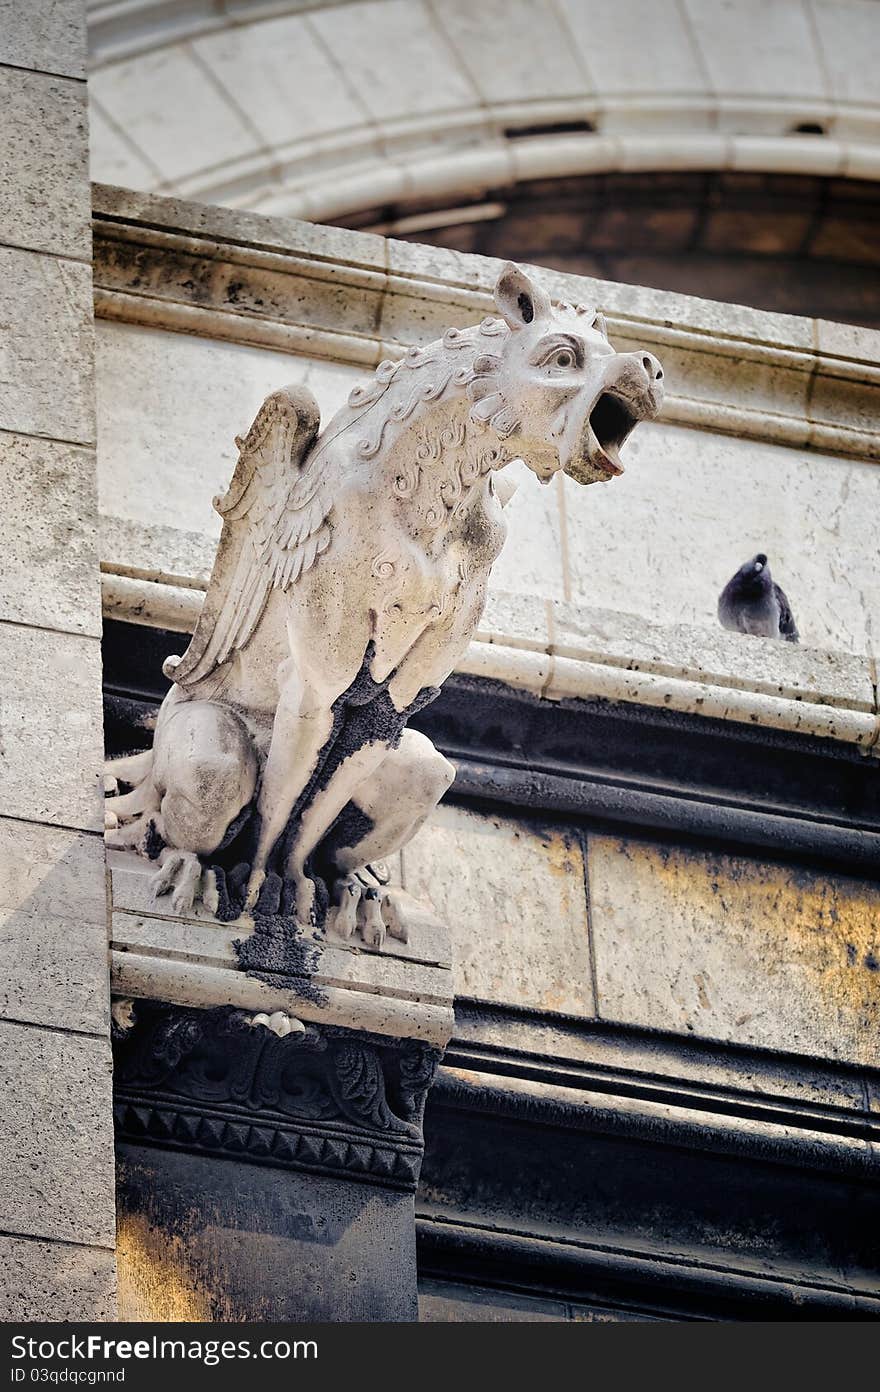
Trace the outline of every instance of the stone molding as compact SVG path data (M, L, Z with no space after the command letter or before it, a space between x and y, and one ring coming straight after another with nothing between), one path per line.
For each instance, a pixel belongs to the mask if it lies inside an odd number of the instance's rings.
M640 1141L744 1158L757 1157L819 1173L871 1180L880 1124L869 1100L877 1084L876 1070L658 1034L630 1030L624 1039L621 1028L599 1021L587 1031L573 1022L551 1023L534 1012L514 1013L465 1001L455 1035L445 1054L431 1102L478 1108L480 1091L492 1091L495 1113L512 1117L555 1116L573 1130L604 1134L625 1134ZM548 1050L548 1037L554 1029L553 1051Z
M423 1180L416 1216L421 1272L472 1283L632 1301L637 1308L701 1318L876 1318L878 1311L875 1255L865 1237L876 1200L877 1072L788 1055L619 1028L599 1020L588 1025L461 1002L455 1032L430 1095ZM555 1197L527 1180L549 1168L571 1174L573 1191L564 1227L553 1221ZM459 1183L452 1136L457 1147L470 1142L475 1168L489 1155L491 1163ZM515 1156L520 1167L517 1194L511 1197L504 1160ZM664 1223L661 1245L644 1237ZM799 1226L797 1213L810 1212L811 1224Z
M645 134L582 135L552 134L488 143L467 154L432 155L400 164L375 164L373 180L368 183L362 170L328 184L319 182L278 194L266 211L313 221L343 217L369 207L445 198L453 205L477 186L507 187L538 180L621 173L672 172L726 172L871 179L880 178L880 153L875 147L852 140L776 134L744 135L697 132L686 128L694 110L684 102L677 113L673 104L657 98L656 110L680 116L683 128L660 136ZM652 113L650 100L620 104L648 127ZM438 123L434 141L448 140L452 131ZM758 101L752 111L758 121L770 113ZM568 111L551 108L549 115L563 121ZM708 106L708 119L721 108Z
M116 1138L311 1172L337 1174L409 1192L415 1190L423 1148L421 1129L425 1098L442 1054L430 1045L315 1024L281 1038L234 1009L180 1009L137 1002L133 1028L116 1044L115 1103Z
M688 625L664 626L621 613L491 591L483 620L457 669L459 673L498 681L549 700L600 698L639 704L838 741L875 752L880 738L875 663L867 657L773 644ZM187 634L193 630L205 597L202 589L140 574L119 574L116 570L101 574L104 617Z
M95 306L98 317L371 367L441 335L451 322L475 322L493 310L492 287L502 264L492 259L388 240L366 233L326 228L94 185ZM687 383L687 394L673 389L667 396L662 419L691 427L880 461L880 436L874 426L880 406L880 331L720 304L691 297L532 268L536 278L555 299L593 303L605 312L611 339L622 350L646 347L663 359L672 385Z
M454 1278L468 1286L508 1289L512 1282L521 1290L558 1299L560 1295L599 1300L605 1308L633 1308L636 1318L736 1320L877 1320L880 1304L872 1290L856 1289L828 1273L799 1275L791 1269L767 1272L747 1259L720 1256L714 1265L701 1258L639 1250L632 1243L610 1244L499 1230L486 1223L417 1212L416 1225L420 1270L427 1277Z
M303 954L303 975L272 979L268 973L258 977L242 970L233 944L253 932L253 922L247 918L220 924L199 904L188 915L175 916L166 898L154 900L151 887L152 863L131 852L107 849L113 917L111 935L111 980L114 993L125 998L160 1000L177 1006L207 1009L228 1005L249 1013L282 1011L310 1023L346 1027L393 1038L419 1040L438 1048L445 1047L453 1028L451 950L448 931L430 912L415 913L410 942L389 940L381 952L359 941L357 947L336 937L330 941L316 940L309 954Z

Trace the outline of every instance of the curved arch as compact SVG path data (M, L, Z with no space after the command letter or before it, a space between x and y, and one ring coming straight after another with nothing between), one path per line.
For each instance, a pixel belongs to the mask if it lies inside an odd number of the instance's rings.
M285 190L262 201L262 210L319 222L343 217L367 207L470 196L481 190L539 180L614 173L685 172L783 174L875 180L880 178L880 148L871 149L848 142L808 136L741 136L710 134L697 136L675 132L661 138L641 135L601 136L545 135L437 155L416 154L349 172L337 171L332 177Z
M770 16L760 0L615 0L510 0L512 23L500 27L496 10L464 0L405 0L194 0L183 7L166 0L92 0L92 77L93 175L98 181L323 221L384 204L449 197L523 180L620 171L728 170L877 179L880 175L880 85L869 74L880 70L880 32L866 24L875 0L777 0ZM850 58L858 51L865 77L854 78ZM878 46L876 65L864 60L870 42ZM631 41L638 20L640 43Z

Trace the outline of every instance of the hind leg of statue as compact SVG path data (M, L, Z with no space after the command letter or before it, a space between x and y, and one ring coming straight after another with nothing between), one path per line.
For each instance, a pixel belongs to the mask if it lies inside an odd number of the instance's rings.
M258 759L249 735L241 720L228 708L205 701L169 701L158 720L152 752L129 767L121 762L110 766L110 772L127 781L140 778L129 793L108 799L106 842L110 847L130 847L144 853L151 833L157 834L165 844L154 881L155 895L170 894L173 911L181 915L189 912L200 899L212 913L217 909L217 891L212 872L204 870L201 858L218 849L230 825L254 796L258 775Z
M409 935L408 895L387 883L388 877L382 863L412 839L451 785L455 773L453 765L420 732L405 730L397 749L389 750L375 771L356 792L340 822L330 856L335 872L332 903L328 924L331 931L348 940L358 933L367 945L380 949L387 934L405 943Z

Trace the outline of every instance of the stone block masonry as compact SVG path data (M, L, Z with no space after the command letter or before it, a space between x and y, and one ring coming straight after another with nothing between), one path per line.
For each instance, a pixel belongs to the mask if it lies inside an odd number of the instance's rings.
M100 602L97 560L97 510L85 60L85 7L81 0L30 0L26 6L0 5L0 128L6 153L0 231L0 314L4 327L4 357L0 375L0 672L0 1084L6 1104L0 1155L0 1320L115 1319L115 1226L107 926L104 859L100 831L101 728Z

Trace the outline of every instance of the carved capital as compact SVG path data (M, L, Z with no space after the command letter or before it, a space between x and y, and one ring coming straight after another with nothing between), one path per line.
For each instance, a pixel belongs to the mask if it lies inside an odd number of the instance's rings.
M283 1168L338 1174L400 1190L415 1190L423 1151L422 1120L425 1100L441 1056L440 1050L418 1041L375 1036L328 1025L312 1025L282 1038L233 1008L188 1009L138 1002L134 1027L116 1043L115 1120L119 1139Z

